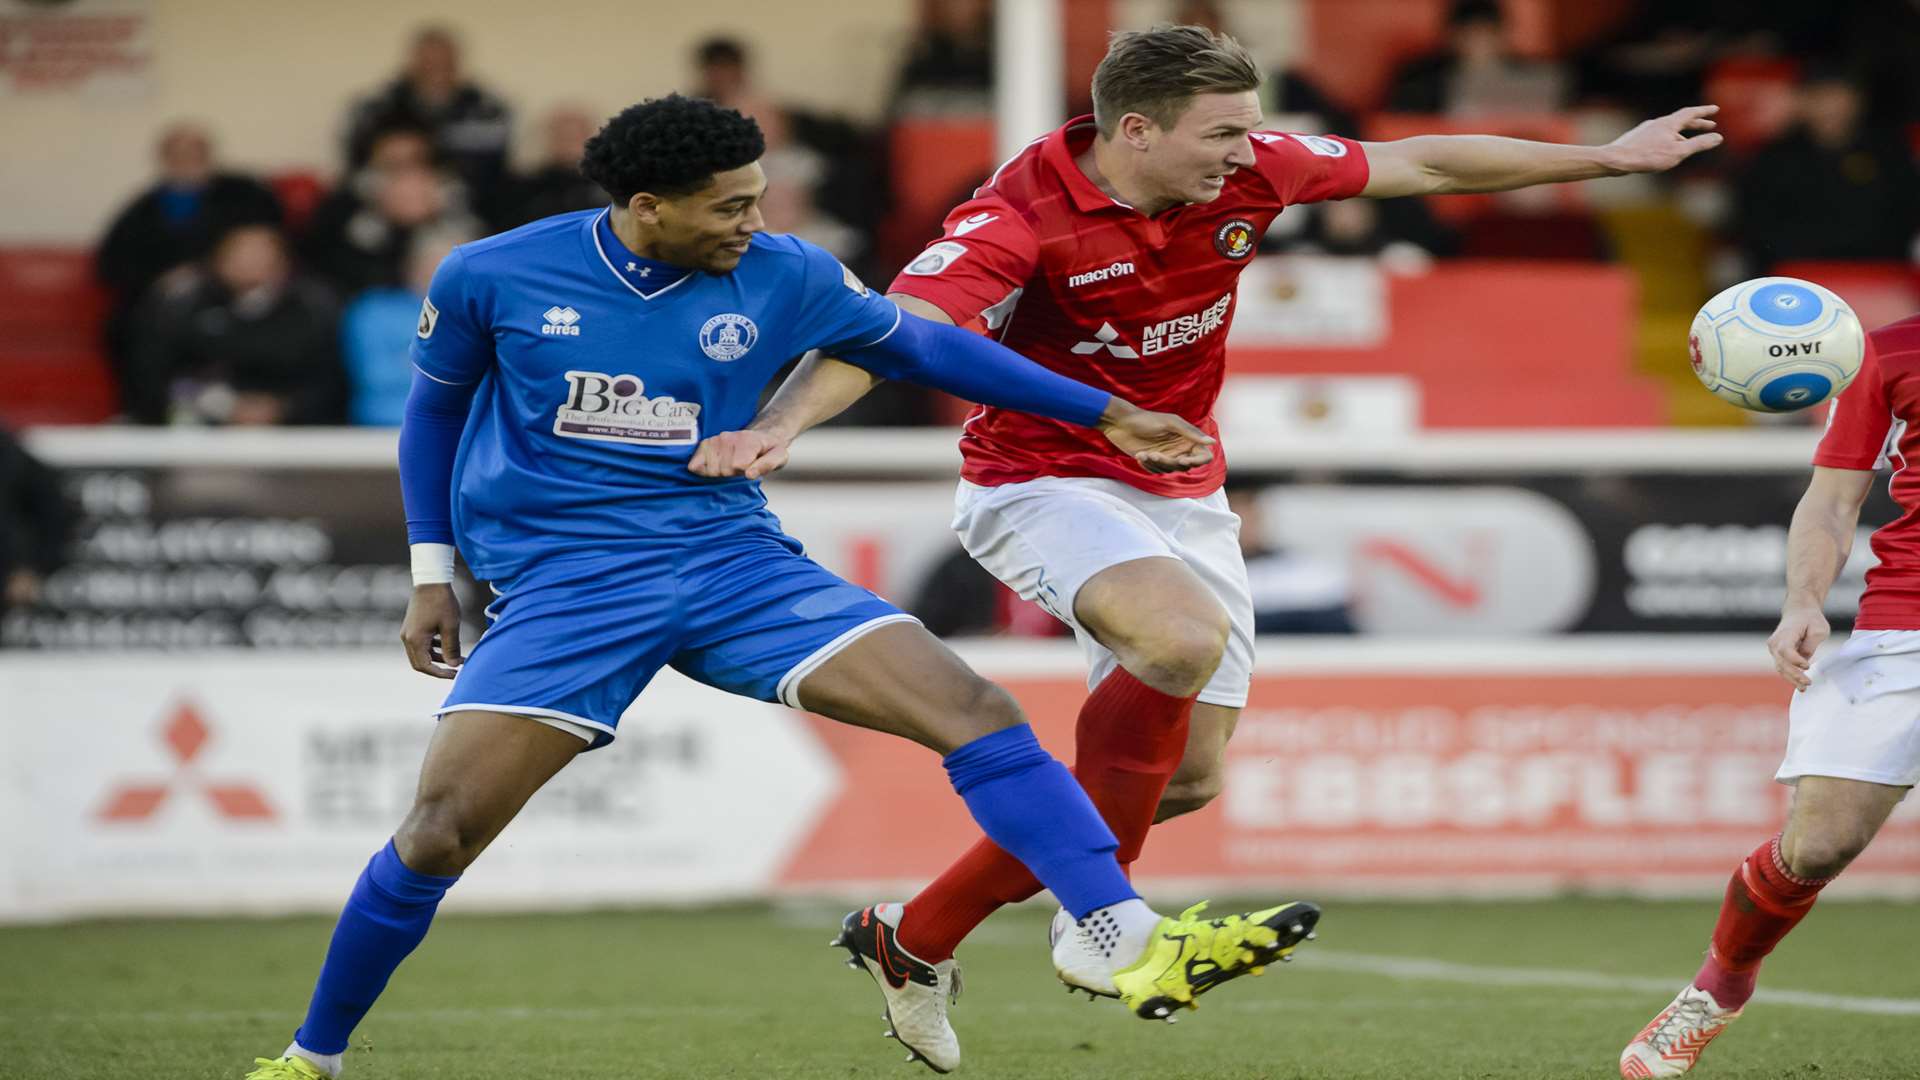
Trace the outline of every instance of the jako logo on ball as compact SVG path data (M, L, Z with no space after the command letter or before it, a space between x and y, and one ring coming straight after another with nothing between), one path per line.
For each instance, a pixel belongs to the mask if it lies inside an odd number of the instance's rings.
M1787 277L1764 277L1743 282L1719 293L1702 307L1692 323L1688 344L1693 370L1710 392L1739 407L1760 412L1791 412L1823 402L1847 387L1857 374L1864 356L1865 336L1856 315L1836 294L1814 283Z

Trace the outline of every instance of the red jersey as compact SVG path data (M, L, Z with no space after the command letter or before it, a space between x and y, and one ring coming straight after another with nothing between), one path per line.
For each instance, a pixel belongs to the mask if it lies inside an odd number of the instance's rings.
M1903 514L1874 532L1870 544L1879 564L1868 571L1855 628L1867 630L1920 630L1920 477L1907 472L1908 463L1920 453L1920 319L1920 314L1879 328L1868 335L1865 357L1858 376L1830 407L1828 426L1814 457L1815 466L1866 471L1893 464L1890 493Z
M1081 116L1025 148L947 217L942 234L896 277L889 289L936 304L959 326L980 320L1004 345L1055 371L1118 395L1146 409L1176 413L1218 438L1212 411L1225 376L1225 345L1239 278L1272 220L1288 205L1355 196L1366 184L1369 170L1360 144L1336 137L1253 132L1254 165L1227 176L1221 195L1209 203L1181 205L1148 218L1104 193L1074 162L1096 137L1093 119ZM964 479L983 485L1014 483L1042 476L1094 476L1118 479L1158 496L1195 497L1217 490L1226 472L1223 453L1207 466L1184 473L1151 474L1093 430L1017 412L981 407L968 418L961 441Z

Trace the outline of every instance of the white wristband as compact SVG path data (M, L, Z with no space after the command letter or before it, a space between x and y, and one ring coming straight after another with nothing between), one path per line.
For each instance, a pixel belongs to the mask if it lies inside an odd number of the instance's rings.
M455 549L453 545L438 543L416 543L410 545L411 571L414 586L451 583L454 577Z

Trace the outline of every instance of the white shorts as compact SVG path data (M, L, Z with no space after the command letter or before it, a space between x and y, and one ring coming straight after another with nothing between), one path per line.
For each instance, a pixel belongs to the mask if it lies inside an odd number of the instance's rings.
M1021 597L1035 601L1072 628L1090 660L1089 687L1095 686L1118 665L1113 654L1095 641L1073 616L1078 589L1101 570L1141 558L1170 557L1182 560L1209 586L1229 615L1230 633L1221 664L1198 698L1199 702L1235 708L1246 705L1253 666L1253 605L1238 536L1240 522L1219 491L1200 499L1156 496L1116 480L1084 477L1047 477L985 488L962 480L956 493L954 529L971 556Z
M1792 695L1787 753L1774 779L1789 783L1803 776L1827 776L1899 786L1920 784L1920 630L1865 630L1854 632L1835 650L1812 666L1810 688Z

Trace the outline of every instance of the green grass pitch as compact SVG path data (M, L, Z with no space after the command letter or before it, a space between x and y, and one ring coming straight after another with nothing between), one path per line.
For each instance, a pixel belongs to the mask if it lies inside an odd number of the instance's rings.
M1320 936L1295 963L1220 989L1174 1026L1137 1021L1113 1004L1068 997L1053 980L1044 949L1047 910L1031 905L995 916L961 952L967 990L953 1015L967 1057L957 1076L1012 1080L1439 1078L1598 1078L1614 1076L1617 1051L1694 970L1714 913L1711 904L1567 900L1534 903L1329 903ZM878 991L827 947L838 911L810 905L442 919L359 1031L348 1057L351 1080L582 1080L660 1078L931 1078L882 1033ZM238 1080L254 1058L279 1052L298 1023L332 920L143 921L0 929L0 1079ZM1878 1080L1920 1075L1920 913L1904 904L1825 902L1768 963L1762 998L1704 1057L1698 1077Z

